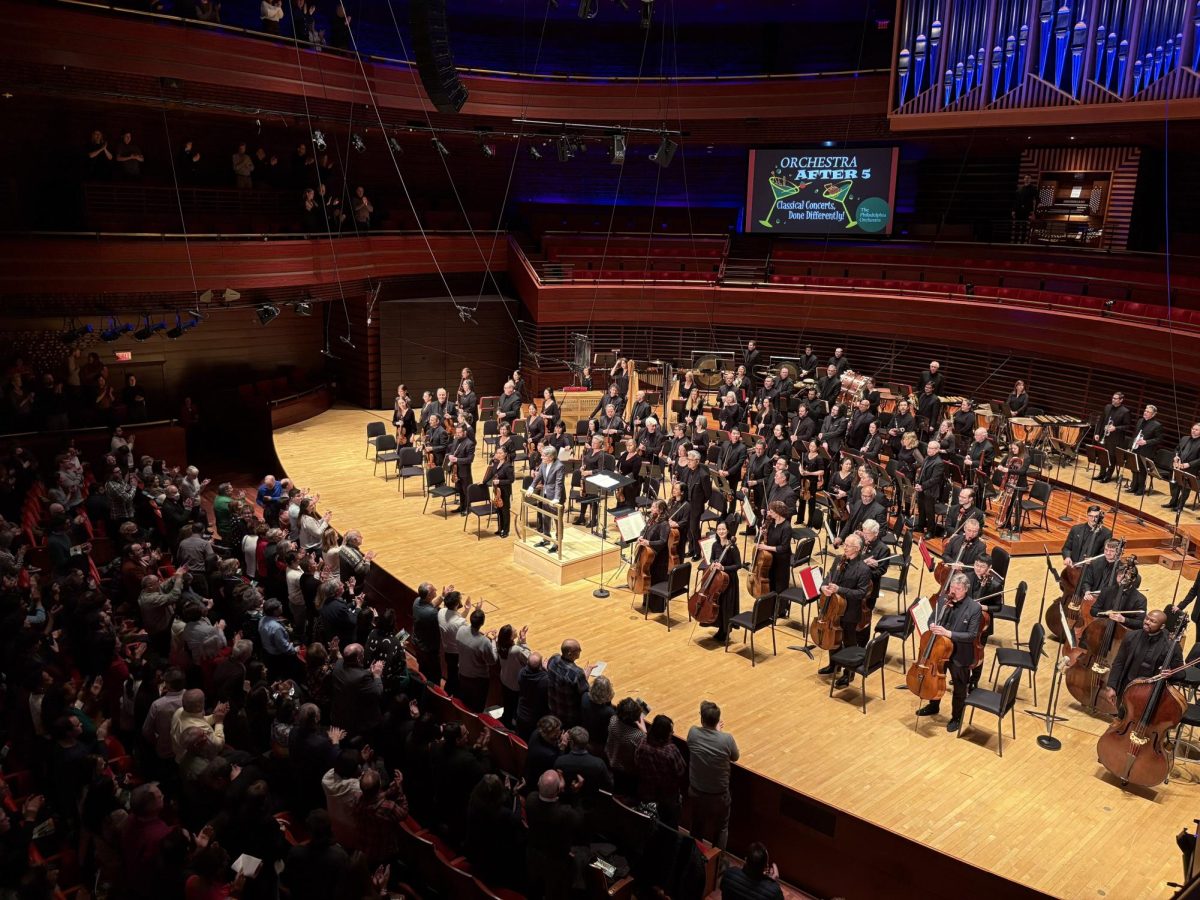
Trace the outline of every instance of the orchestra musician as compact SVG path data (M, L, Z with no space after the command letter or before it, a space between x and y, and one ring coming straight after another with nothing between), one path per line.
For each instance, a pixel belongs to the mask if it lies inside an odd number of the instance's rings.
M779 377L777 381L777 393L778 397L785 401L790 398L794 390L794 383L791 377L789 366L785 365L781 367ZM784 404L780 403L781 409Z
M1115 392L1110 403L1105 406L1098 420L1098 431L1094 435L1095 443L1103 445L1108 455L1107 465L1103 466L1097 481L1107 483L1111 480L1117 465L1116 449L1125 447L1131 420L1130 412L1124 405L1124 393Z
M460 398L470 390L467 382L473 382L473 375L472 370L468 367L463 367L460 374L460 382L456 392L456 399Z
M975 429L973 436L973 440L965 452L963 461L965 477L973 477L981 481L989 476L994 462L995 448L989 438L988 429L980 427Z
M740 402L740 395L738 390L734 383L734 373L729 370L722 371L722 380L716 391L716 400L717 404L723 406L727 396L732 394L735 398L735 402Z
M628 359L618 356L609 374L612 386L615 386L620 396L624 398L628 396L629 392L630 381ZM614 354L619 352L614 350Z
M739 365L735 376L732 381L732 385L738 393L738 399L740 403L744 403L753 395L753 384L745 365Z
M585 479L599 471L612 471L615 465L613 457L605 451L603 436L592 435L590 448L583 453L577 478L581 496L580 511L573 524L595 528L598 524L599 505L602 501L602 496L590 493L590 488L585 487Z
M762 437L757 438L747 459L745 485L753 506L757 510L762 510L766 502L766 489L772 477L773 458L766 453L766 442Z
M957 449L958 439L954 429L954 422L950 419L943 419L938 425L933 439L937 440L944 456L947 460L956 453Z
M940 363L936 360L930 362L927 370L921 372L918 378L917 391L923 391L926 384L931 383L933 386L933 393L941 395L943 391L944 376L940 371Z
M980 638L980 643L985 647L994 630L995 618L1003 605L1003 581L993 571L991 566L992 560L990 554L984 553L976 557L970 570L967 574L970 580L969 597L980 603L981 607L989 613L989 621ZM979 665L971 670L970 690L974 690L978 685L983 667Z
M932 383L927 383L918 397L917 404L917 414L923 434L931 434L938 426L942 417L942 405L940 397L934 390Z
M546 438L544 444L555 447L558 452L558 458L562 460L570 457L574 445L571 436L566 433L566 423L561 419L557 419L553 425L553 433Z
M778 593L783 591L789 586L792 542L792 534L788 509L782 501L772 501L768 503L764 520L765 531L754 545L755 551L764 550L773 554L769 573L770 591Z
M861 489L858 498L851 500L849 507L849 517L842 525L834 541L834 546L839 546L851 534L860 531L865 521L872 520L878 523L887 523L887 512L885 507L877 498L877 490L873 483L861 485Z
M590 366L584 366L580 373L580 386L586 391L591 391L593 388L593 380Z
M774 470L766 496L766 505L768 510L777 505L785 511L785 516L789 522L796 513L796 495L794 487L791 483L786 468Z
M974 504L975 492L973 488L965 487L959 490L956 497L956 502L950 505L944 518L943 526L946 533L951 534L957 532L961 523L967 518L974 518L982 528L985 522L985 512Z
M831 580L825 582L819 590L825 598L840 593L847 603L841 621L843 647L857 646L859 639L858 625L863 613L863 603L872 586L871 569L859 558L863 549L863 540L856 534L848 537L844 543L841 559L831 574ZM847 668L835 683L836 688L849 685L852 674ZM832 675L835 671L831 650L829 663L817 671L821 675Z
M1104 543L1103 556L1090 562L1083 568L1078 591L1079 595L1098 594L1106 586L1115 582L1117 566L1122 545L1119 540L1110 539Z
M514 382L510 380L504 384L502 393L498 400L496 412L499 422L507 423L511 428L520 417L522 405L520 395L516 393Z
M601 434L615 447L617 441L626 431L625 423L622 417L617 413L617 407L610 403L605 406L604 412L596 419L591 420L589 424L594 433Z
M790 435L793 445L803 448L815 437L819 424L811 415L811 408L807 401L801 401L796 408L797 416Z
M953 414L953 430L956 437L966 444L974 431L976 420L972 400L964 399L961 403L959 409Z
M784 426L781 422L776 422L772 428L767 438L767 453L774 458L790 458L792 444Z
M1109 618L1131 629L1141 629L1145 618L1147 607L1147 597L1137 589L1139 580L1136 557L1128 556L1118 563L1115 581L1101 588L1091 607L1091 615L1096 616L1102 613L1111 613ZM1080 644L1087 646L1081 634ZM1120 612L1134 609L1134 612Z
M1114 705L1131 681L1156 675L1163 667L1178 668L1184 664L1180 643L1173 640L1170 633L1163 627L1167 617L1163 610L1153 610L1145 616L1141 630L1129 634L1123 639L1109 674L1108 683L1101 696ZM1178 672L1167 679L1174 683L1182 683L1185 678L1184 672Z
M844 352L843 348L837 347L828 361L828 366L833 366L838 376L850 369L850 362Z
M541 410L541 414L546 432L552 431L555 424L560 418L560 408L552 388L547 386L543 391L543 402Z
M1200 598L1200 572L1198 572L1194 583L1178 606L1167 606L1167 614L1172 617L1183 614L1187 607ZM1192 609L1191 620L1196 627L1197 640L1200 644L1200 602Z
M692 448L700 452L703 460L707 457L707 453L710 442L707 420L704 415L697 415L694 420L694 425L690 437Z
M618 470L622 475L633 479L632 483L620 489L618 505L622 507L634 508L636 498L642 493L643 481L641 474L641 467L643 460L640 446L632 435L626 434L624 438L624 450L618 461Z
M800 371L797 377L802 379L815 377L819 364L818 356L814 353L812 344L806 344L802 355L799 360L799 365Z
M636 544L654 551L655 555L650 565L649 578L646 584L647 590L642 597L642 610L648 607L651 613L663 613L664 605L661 599L654 601L648 590L651 585L667 581L669 569L668 545L669 531L667 504L663 499L655 499L651 505L646 525L641 536L637 539Z
M736 394L731 391L723 395L722 405L718 411L718 419L722 430L729 431L740 426L744 422L745 414L742 408L738 404Z
M1104 512L1099 505L1092 504L1086 510L1086 522L1073 526L1069 531L1060 551L1064 568L1073 568L1083 560L1088 559L1100 553L1113 536L1111 530L1104 525Z
M883 449L883 441L877 420L873 420L868 427L866 438L857 451L862 458L877 464Z
M425 437L424 446L427 453L431 453L435 464L440 467L443 463L451 438L442 426L442 418L436 413L431 413L429 420L429 427Z
M917 427L915 417L911 411L910 404L907 399L899 399L891 419L886 433L890 447L889 455L893 456L900 452L902 437L909 432L915 432Z
M1005 401L1004 414L1010 418L1024 416L1029 404L1029 397L1026 391L1026 386L1023 380L1017 380L1014 385L1013 391Z
M829 406L837 402L842 390L839 368L831 362L827 367L823 376L818 380L817 387L819 398Z
M818 492L824 490L826 478L828 474L828 459L822 455L814 439L806 443L800 462L799 474L802 483L800 495L800 515L798 519L799 524L806 524L814 528L817 520L817 506Z
M717 522L715 531L716 537L710 548L708 566L728 573L730 579L725 589L718 597L719 616L715 624L717 631L712 635L713 639L723 643L727 638L729 621L740 611L740 591L738 571L747 567L742 562L736 539L736 527L732 527L728 521L724 519Z
M817 439L823 448L835 459L839 453L846 433L847 422L839 404L835 403L830 406L830 411L822 423Z
M1022 517L1021 502L1022 494L1029 488L1028 475L1030 461L1021 444L1017 442L1012 442L1002 463L997 463L994 468L1002 478L1001 491L1014 490L1012 501L1009 505L1005 521L996 523L1000 529L1019 530Z
M427 434L430 426L430 418L435 412L435 406L433 394L430 390L425 390L422 396L422 407L419 419L419 425L423 434Z
M765 396L760 399L757 417L757 426L759 434L770 433L775 426L784 424L784 418L781 412L776 408L774 398Z
M742 366L744 367L746 375L752 384L757 383L757 376L756 372L758 367L761 363L762 355L757 346L756 341L748 341L746 350L742 354Z
M444 458L445 465L453 472L454 486L458 495L458 506L457 511L460 516L466 516L468 512L467 490L473 482L471 469L475 451L475 439L468 434L467 427L462 423L457 423L454 429L454 438L447 447Z
M662 451L665 443L663 434L659 429L658 420L651 415L644 420L644 427L639 436L639 443L643 451L643 458L655 465L660 465Z
M635 400L632 407L631 414L631 422L633 430L635 434L640 433L646 420L652 416L652 409L650 403L646 400L646 390L638 390L635 395Z
M672 435L666 442L662 455L664 459L664 465L669 469L673 467L678 459L681 448L691 449L691 445L686 436L686 425L681 421L677 421L672 428Z
M927 454L913 480L918 512L918 517L913 530L923 531L927 537L937 536L936 516L936 504L940 502L946 481L946 473L944 461L940 454L940 444L935 440L931 440L927 445Z
M981 536L981 526L979 520L974 518L967 518L963 524L962 530L948 542L941 556L942 560L953 567L957 562L960 569L964 570L970 568L978 557L986 553L986 543Z
M683 482L676 481L671 485L670 497L667 506L668 519L678 525L685 532L690 514L690 506L686 498Z
M729 433L729 441L722 446L718 457L716 472L728 481L731 490L736 494L748 459L748 449L741 439L741 433L738 427L733 427Z
M868 403L868 408L872 416L878 417L878 410L881 398L880 392L875 388L875 381L873 376L865 376L860 393L860 399L864 400Z
M870 401L866 399L860 399L857 403L853 412L848 421L845 436L846 445L856 452L866 441L870 425L876 421L870 410Z
M397 444L401 446L410 445L417 432L417 428L415 416L406 393L402 394L398 392L394 404L394 408L392 421L396 432Z
M693 420L696 416L703 413L705 406L704 397L702 391L698 388L693 388L686 397L683 412L683 417L689 420Z
M547 427L545 419L540 415L535 404L530 402L528 416L525 421L526 432L525 436L528 457L532 459L536 458L535 453L546 437Z
M861 527L857 533L864 544L860 557L871 572L871 585L866 604L868 611L873 612L879 595L881 582L891 563L891 549L882 539L885 530L879 521L869 517L863 521ZM859 621L860 630L870 627L870 621Z
M464 417L469 430L473 433L478 416L479 400L473 389L473 383L468 377L460 382L457 404L458 413Z
M450 427L450 423L457 421L458 411L455 403L449 400L447 392L445 388L438 388L436 394L436 400L433 406L433 412L438 415L444 427Z
M612 406L614 415L617 411L623 411L625 407L625 396L619 392L618 386L615 382L610 384L607 393L598 401L596 406L589 416L589 419L594 419L602 415L607 413L607 407Z
M1200 467L1200 423L1196 423L1191 426L1190 432L1179 441L1174 451L1173 464L1173 469L1185 472L1193 472ZM1170 491L1170 500L1162 507L1176 511L1181 511L1186 504L1190 491L1186 488L1181 487L1172 480Z
M514 386L514 393L522 403L527 402L529 396L525 382L519 369L513 372L510 379Z
M492 463L485 473L484 481L491 488L498 489L501 496L502 505L496 509L497 521L497 535L502 538L508 536L511 522L512 496L512 488L515 478L514 468L505 449L499 446L494 454Z
M541 463L538 467L528 490L539 494L546 499L555 501L561 504L565 502L564 482L565 478L565 468L561 462L557 460L557 451L552 447L543 447L541 451ZM548 514L539 513L537 519L537 531L550 539L537 542L534 547L546 547L548 553L554 554L558 549L552 534L552 520Z
M689 506L689 514L687 536L688 541L687 552L693 562L700 560L700 518L710 498L712 489L710 476L707 469L701 465L702 457L698 450L692 449L687 452L687 465L685 470L679 474Z
M505 450L507 460L514 464L518 453L522 449L522 445L520 441L516 436L511 434L510 427L507 422L503 422L498 426L497 447Z
M1162 423L1156 419L1157 407L1153 405L1146 405L1142 418L1129 448L1141 459L1153 461L1163 432ZM1136 497L1145 493L1146 483L1146 471L1143 463L1133 473L1129 492Z
M974 645L980 630L982 611L979 602L969 598L970 580L965 573L957 573L950 578L947 588L939 598L926 625L934 634L949 638L953 643L953 651L948 667L953 687L951 717L946 727L951 734L959 730L970 684L975 655ZM939 714L940 700L932 700L916 712L919 717Z

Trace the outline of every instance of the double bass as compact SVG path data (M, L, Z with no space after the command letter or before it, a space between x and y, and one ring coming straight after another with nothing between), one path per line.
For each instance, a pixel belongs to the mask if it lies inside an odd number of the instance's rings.
M1007 470L995 516L995 522L999 528L1006 522L1018 492L1019 472L1023 458L1015 454L1008 457L1004 464Z
M841 647L845 641L841 621L847 607L847 600L841 593L835 593L818 600L817 618L811 627L811 638L815 646L823 650L834 651ZM838 573L834 580L835 584L844 571L847 562L843 555L839 564Z
M1079 594L1083 568L1088 564L1105 556L1102 552L1077 563L1071 569L1065 569L1060 578L1059 584L1063 591L1062 597L1049 605L1044 617L1046 627L1054 640L1062 643L1065 639L1059 609L1063 610L1068 623L1074 626L1079 620L1083 599ZM1124 548L1125 541L1122 537L1120 553Z
M946 667L953 653L953 642L950 638L936 634L931 630L927 630L922 634L918 653L906 676L906 687L919 698L926 701L941 700L947 689ZM946 603L936 624L941 625L951 607ZM942 602L943 596L939 594L938 603Z
M702 626L710 626L716 624L720 618L719 598L729 584L730 577L727 572L710 565L706 570L697 589L688 600L689 615ZM715 562L722 565L729 545L726 545Z
M639 543L635 552L633 560L629 567L628 582L629 589L635 594L644 594L648 591L651 584L650 568L658 552L652 548ZM652 515L643 529L641 537L644 537L647 532L657 521L657 517Z
M774 553L768 550L758 549L755 554L750 574L748 588L753 597L760 597L770 593L770 571L773 565ZM767 530L767 521L764 520L757 537L756 543L762 543L765 538Z
M1097 598L1087 598L1081 604L1079 622L1073 627L1077 644L1064 652L1064 675L1068 691L1084 707L1106 715L1117 715L1117 707L1102 696L1116 654L1129 629L1109 617L1116 612L1126 614L1142 611L1106 611L1093 616L1091 612ZM1121 561L1122 571L1119 579L1122 585L1131 584L1136 574L1136 557L1130 556Z
M1188 704L1182 692L1165 680L1175 672L1167 668L1171 653L1169 648L1162 669L1155 676L1131 680L1120 697L1118 718L1097 741L1097 760L1124 785L1129 783L1150 787L1164 782L1170 771L1171 762L1167 752L1167 735L1179 724L1187 710ZM1181 641L1186 630L1187 620L1183 618L1171 638L1170 646Z

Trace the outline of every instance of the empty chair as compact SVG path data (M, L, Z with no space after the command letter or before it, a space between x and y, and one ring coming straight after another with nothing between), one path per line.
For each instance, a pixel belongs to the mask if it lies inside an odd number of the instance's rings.
M816 597L808 597L804 588L798 585L796 578L796 569L811 565L812 554L815 548L816 538L807 528L793 529L793 536L799 538L793 549L791 567L791 585L779 594L778 616L783 617L790 617L790 608L792 604L799 604L801 608L802 625L807 633L810 604L815 601Z
M365 457L370 455L371 448L375 445L377 438L387 433L386 423L380 421L372 421L367 423L366 428L367 450L366 448Z
M904 613L883 616L876 624L875 629L876 634L884 633L896 638L901 642L902 660L902 666L901 671L907 672L907 661L906 656L907 644L911 639L915 659L917 650L913 612L920 601L919 599L908 606Z
M1020 676L1020 671L1013 671L999 691L976 688L967 695L966 704L972 710L968 719L959 729L957 737L961 737L963 731L972 724L975 710L979 709L997 716L998 755L1002 757L1003 732L1002 725L1005 716L1011 716L1013 738L1016 739L1015 718L1015 705Z
M898 575L894 576L883 575L880 582L880 592L887 590L893 590L896 594L898 613L902 608L902 603L907 600L907 582L911 563L912 535L911 530L905 529L900 546L900 557L896 560Z
M997 575L1007 583L1007 576L1010 563L1011 557L1008 551L1002 547L998 546L993 546L990 551L990 555L992 559L992 568L995 574Z
M375 454L373 474L377 474L378 464L383 463L385 468L384 473L386 482L388 478L388 465L398 460L396 439L393 435L385 434L375 438Z
M498 433L499 422L495 419L488 419L483 422L483 444L486 451L490 454L494 452L498 443Z
M481 536L482 518L486 516L490 520L496 514L496 510L491 501L490 489L484 484L472 484L467 487L466 496L468 516L464 517L463 527L464 533L470 516L475 516L477 522L476 535L478 541Z
M724 519L728 514L728 503L724 495L714 490L711 495L706 508L702 513L700 517L700 522L702 526L706 523L715 523Z
M777 594L773 592L756 598L751 611L740 613L730 619L725 644L725 652L728 652L730 639L733 629L739 628L749 632L752 667L756 665L756 658L754 636L756 632L769 627L771 631L773 656L777 654L775 630Z
M845 647L833 653L829 662L836 667L849 669L852 673L861 677L860 688L861 707L864 715L866 714L866 703L865 686L867 677L877 671L880 672L882 699L886 699L886 686L883 672L890 633L877 631L864 647ZM829 696L833 695L836 679L831 678Z
M1012 622L1014 626L1014 644L1018 649L1022 643L1019 638L1019 627L1027 595L1027 583L1023 581L1018 584L1012 605L1002 605L1000 609L993 614L993 622L1004 621Z
M649 590L649 601L644 610L644 619L648 618L652 601L659 600L663 602L663 612L666 617L668 632L671 627L669 604L673 598L687 595L692 571L691 561L681 563L669 570L667 581L653 584Z
M1031 630L1028 650L1023 650L1008 648L998 648L993 658L992 669L992 680L994 688L1000 672L1004 667L1012 667L1018 670L1017 675L1022 670L1028 670L1033 694L1033 704L1037 705L1036 676L1045 640L1045 628L1039 621Z
M425 513L430 497L441 498L443 516L448 516L447 502L448 498L457 496L457 492L454 488L446 483L444 470L439 467L425 469L425 503L421 512Z
M408 478L416 477L422 479L422 489L424 490L425 468L422 464L421 452L412 447L403 447L398 450L397 468L398 476L398 487L403 497L406 497L405 483Z
M1029 497L1020 501L1021 520L1023 528L1031 514L1040 512L1041 516L1040 528L1045 528L1047 512L1052 489L1049 481L1039 480L1032 484Z

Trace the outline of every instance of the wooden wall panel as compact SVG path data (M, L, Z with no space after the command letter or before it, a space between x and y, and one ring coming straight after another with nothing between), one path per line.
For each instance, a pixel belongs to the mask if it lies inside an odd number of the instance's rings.
M380 357L381 393L383 405L390 408L397 384L404 383L417 403L423 390L445 387L453 398L463 366L472 368L476 383L476 393L481 396L499 394L504 381L519 363L519 339L515 322L520 306L514 301L487 296L480 299L470 322L464 322L450 299L445 297L390 301L381 305ZM477 297L459 297L459 303L473 307Z

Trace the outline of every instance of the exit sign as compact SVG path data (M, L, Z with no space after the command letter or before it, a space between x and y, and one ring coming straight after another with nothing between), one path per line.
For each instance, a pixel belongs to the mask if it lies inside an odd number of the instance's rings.
M132 351L116 351L114 354L116 361L123 362L127 362L132 360Z

